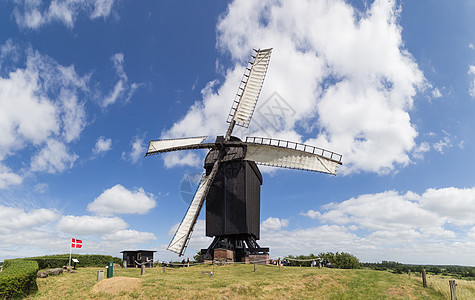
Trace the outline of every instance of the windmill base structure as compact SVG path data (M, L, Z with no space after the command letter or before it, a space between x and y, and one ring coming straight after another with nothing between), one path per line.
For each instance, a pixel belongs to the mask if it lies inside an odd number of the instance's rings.
M335 175L338 167L341 163L341 155L324 149L304 144L270 138L248 137L243 141L231 135L235 125L248 128L266 75L272 49L257 49L251 57L240 84L228 117L229 126L224 136L217 136L215 143L204 143L208 136L155 140L150 141L146 156L181 150L210 149L204 164L205 171L191 203L167 249L182 256L189 242L200 212L206 199L206 236L215 238L208 248L201 250L201 260L220 260L246 262L268 260L269 248L261 248L256 241L260 239L260 187L263 181L262 176L256 164L324 173Z

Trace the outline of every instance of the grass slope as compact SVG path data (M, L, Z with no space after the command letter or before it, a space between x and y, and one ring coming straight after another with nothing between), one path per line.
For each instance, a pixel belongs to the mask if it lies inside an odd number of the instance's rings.
M140 269L115 269L113 278L96 282L98 268L80 268L76 274L67 273L56 277L52 276L44 279L38 278L38 292L28 298L33 299L119 299L146 299L169 298L192 299L247 299L251 298L266 299L270 298L275 299L446 299L446 295L432 287L423 288L420 280L413 275L411 280L407 275L398 275L383 271L328 269L266 266L258 265L255 273L253 265L231 265L214 267L214 276L210 277L206 274L201 279L201 271L213 271L213 265L199 265L186 268L174 269L168 268L164 274L162 268L147 269L145 275L141 276Z

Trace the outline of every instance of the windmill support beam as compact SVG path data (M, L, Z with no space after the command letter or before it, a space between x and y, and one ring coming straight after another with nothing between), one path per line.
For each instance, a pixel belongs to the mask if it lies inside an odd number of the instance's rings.
M249 263L260 259L255 258L264 258L263 261L268 260L269 251L269 247L260 247L252 235L248 234L242 234L238 235L230 235L216 236L208 248L201 249L201 261L216 260L221 260L237 262L244 262ZM228 253L228 256L223 256L223 253Z

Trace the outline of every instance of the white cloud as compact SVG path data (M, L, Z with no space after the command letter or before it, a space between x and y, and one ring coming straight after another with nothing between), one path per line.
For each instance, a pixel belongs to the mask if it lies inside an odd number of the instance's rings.
M147 242L151 240L155 240L157 239L153 233L145 232L141 232L134 230L129 230L120 230L110 234L106 234L101 237L105 241L111 241L118 242L126 240L131 240L135 242L133 243L143 243Z
M475 225L475 188L466 189L462 189L451 187L447 188L437 189L428 189L421 197L420 203L423 208L429 211L436 213L440 218L445 219L449 222L458 226L469 225Z
M261 230L264 231L271 231L280 230L284 227L287 227L289 224L289 220L287 219L282 219L271 217L269 217L269 218L263 221L261 225Z
M469 95L475 98L475 65L471 65L470 64L468 73L470 80Z
M145 214L157 205L153 194L147 193L141 188L136 188L131 191L119 184L118 184L106 190L98 197L94 201L88 205L87 210L98 214L109 215L117 213L122 214Z
M126 229L128 224L120 218L116 217L109 217L87 216L75 216L69 215L67 216L63 216L57 225L57 229L62 232L77 235L104 234L109 234L116 231Z
M124 55L121 53L115 53L111 58L115 68L116 72L116 76L119 78L113 89L109 94L109 95L105 97L101 105L105 107L114 103L119 99L124 99L124 101L128 102L137 88L141 85L136 83L129 84L127 76L124 70Z
M22 208L0 205L0 256L2 260L8 258L24 257L37 256L48 254L57 254L59 249L68 249L71 236L84 240L82 249L74 249L75 253L94 253L120 256L119 252L128 247L132 248L144 248L143 244L147 244L157 239L153 233L147 232L142 232L129 228L126 222L119 218L115 217L77 216L68 215L64 216L54 209L47 209L43 208L26 210Z
M34 190L38 193L42 194L46 192L48 188L48 184L44 183L39 183L34 186Z
M442 95L439 89L438 88L434 88L432 91L432 97L434 98L438 98L442 97Z
M78 156L73 153L69 153L66 145L54 139L51 139L46 142L46 146L37 154L32 158L31 163L31 171L45 171L49 173L60 173L72 167Z
M414 158L419 159L423 159L424 155L424 153L430 151L431 147L430 147L429 143L425 142L422 142L414 149L413 154Z
M20 208L16 208L0 205L0 233L6 233L27 228L36 227L52 222L58 219L60 216L56 210L50 209L38 209L27 212Z
M95 19L93 18L103 17L105 18L109 16L111 12L113 4L114 4L114 0L96 0L94 4L94 10L91 15L91 18Z
M123 152L122 155L122 159L126 160L130 160L133 163L135 163L141 158L145 155L146 151L146 146L145 146L143 138L139 138L138 136L135 136L131 142L132 148L130 152Z
M97 155L102 154L112 149L111 148L112 143L111 139L106 139L103 137L99 137L97 141L96 142L95 146L92 151L94 155Z
M399 232L412 232L411 236L418 236L436 238L456 238L456 232L463 231L462 226L475 226L475 188L465 189L451 187L439 189L429 189L421 195L410 192L400 194L394 191L387 191L382 193L362 195L339 203L332 203L321 208L325 211L318 215L312 210L311 215L316 215L320 222L337 224L346 226L353 225L371 231L373 236L379 236L395 234ZM448 224L461 227L449 231L443 227Z
M168 153L167 153L161 156L163 156L164 163L166 168L170 168L176 166L183 166L200 167L203 163L203 159L197 154L193 152L189 151L182 151L184 152Z
M183 119L174 124L162 137L172 137L223 134L226 128L225 120L231 105L230 100L235 93L244 69L240 62L246 62L251 48L274 48L260 103L264 103L275 91L294 111L281 119L277 128L256 113L253 120L255 136L263 133L281 138L302 141L342 153L344 158L343 173L363 171L386 173L411 162L409 155L416 145L414 140L418 134L410 119L409 112L413 105L413 98L419 89L425 89L426 81L410 53L404 47L398 22L400 11L394 0L377 0L363 13L357 13L351 5L341 0L296 2L292 1L265 1L253 2L238 0L231 3L226 14L221 17L217 26L217 48L230 54L235 65L225 71L225 79L220 85L214 80L202 90L203 100L194 104ZM306 128L310 136L304 138L297 128Z
M79 139L80 134L86 125L86 119L85 104L78 102L77 95L72 91L63 89L59 96L61 100L61 108L63 128L64 132L63 133L64 138L67 143Z
M473 240L475 240L475 226L471 228L467 234L467 237Z
M336 251L354 252L351 250L362 245L362 239L352 233L350 233L348 229L343 226L330 225L325 225L309 228L289 230L280 230L261 233L261 240L258 242L261 247L270 247L271 257L286 256L290 254L294 255L324 252L338 250Z
M8 168L7 167L0 164L0 189L4 189L8 187L8 186L21 184L23 182L23 178L19 175L14 173Z
M91 19L95 19L99 17L107 18L110 14L115 0L55 0L43 2L44 1L32 0L19 0L15 2L13 14L18 25L21 27L36 29L46 24L57 21L61 22L67 27L72 28L78 16L82 13L87 13Z
M75 71L74 66L63 67L54 60L31 49L23 50L9 40L2 47L0 60L13 53L19 57L26 57L25 67L18 67L10 65L13 61L9 61L8 70L2 70L0 77L0 188L5 188L9 185L21 183L22 177L6 166L2 166L2 162L9 156L15 155L17 151L28 147L32 147L37 150L31 162L31 171L46 171L51 173L64 171L72 166L77 156L68 149L68 144L78 139L86 124L85 102L77 100L87 93L88 76L79 76ZM18 65L18 58L13 62Z
M301 215L311 217L309 218L316 219L321 216L321 213L318 211L310 210L304 213L301 213Z
M473 43L469 43L468 47L473 50L475 49L475 47Z

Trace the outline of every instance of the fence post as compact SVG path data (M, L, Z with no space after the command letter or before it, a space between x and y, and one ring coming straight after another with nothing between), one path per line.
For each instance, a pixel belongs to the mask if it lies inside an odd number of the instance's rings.
M456 287L455 280L449 280L450 291L451 299L452 300L456 300Z
M424 268L422 271L422 275L423 287L427 287L426 272Z
M256 264L255 262L254 264L254 271L255 273L257 269Z
M166 265L164 265L163 268L163 273L167 272L166 271Z
M145 275L145 265L141 265L141 275Z
M409 268L408 273L408 277L410 280L411 276L411 271Z

